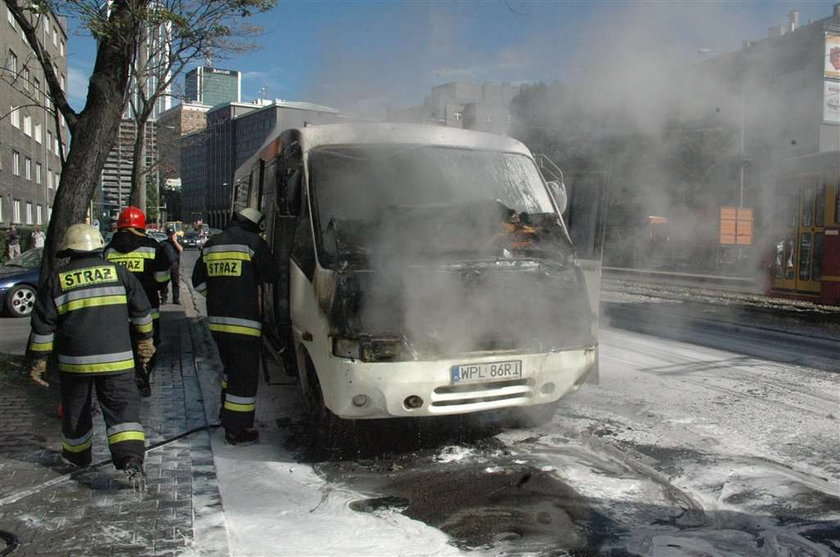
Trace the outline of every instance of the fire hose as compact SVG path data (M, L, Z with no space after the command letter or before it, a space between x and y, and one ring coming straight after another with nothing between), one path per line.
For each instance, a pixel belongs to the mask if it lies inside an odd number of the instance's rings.
M5 531L0 530L0 539L4 540L7 546L0 551L0 557L8 555L17 549L20 545L18 538L12 533Z
M13 503L39 492L47 488L58 485L66 481L77 477L92 470L97 469L112 463L112 459L105 459L91 465L57 477L30 488L22 490L0 499L0 506ZM209 424L194 428L152 444L146 449L146 453L157 449L199 432L212 430L221 426L221 424ZM0 551L0 557L8 555L20 547L20 542L15 534L0 530L0 539L5 541L6 547Z

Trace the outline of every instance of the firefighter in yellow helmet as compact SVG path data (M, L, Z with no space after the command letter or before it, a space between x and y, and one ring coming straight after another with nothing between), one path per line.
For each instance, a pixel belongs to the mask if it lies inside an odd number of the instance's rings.
M75 224L68 229L60 246L59 257L70 257L69 263L47 276L39 289L31 320L31 333L27 351L31 379L41 386L49 386L44 379L49 355L56 352L63 408L62 439L62 455L73 464L84 466L90 464L93 429L91 410L91 395L94 388L107 426L107 438L114 466L125 472L130 484L135 488L144 486L143 466L145 449L145 438L140 419L140 399L134 380L134 358L131 329L135 332L135 350L146 363L153 355L151 307L140 283L125 267L102 259L104 242L98 230L86 224Z
M258 432L253 428L259 372L261 340L261 323L258 288L261 283L275 284L279 277L279 268L265 241L258 235L263 215L255 209L245 208L235 214L232 222L224 232L211 238L205 245L193 271L192 280L195 290L207 296L208 324L218 348L224 367L225 378L222 384L222 421L227 442L232 444L249 443L258 440Z

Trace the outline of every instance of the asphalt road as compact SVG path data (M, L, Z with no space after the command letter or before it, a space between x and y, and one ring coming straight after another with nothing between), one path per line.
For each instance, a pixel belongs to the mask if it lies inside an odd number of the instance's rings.
M0 353L22 355L25 353L26 345L30 329L30 320L27 318L20 318L0 317Z

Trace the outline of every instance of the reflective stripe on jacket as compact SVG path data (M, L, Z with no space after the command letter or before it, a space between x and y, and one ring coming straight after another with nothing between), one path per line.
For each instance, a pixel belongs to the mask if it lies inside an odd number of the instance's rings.
M123 265L139 280L153 308L160 307L158 290L170 281L169 261L161 245L153 239L147 236L128 229L124 229L117 232L104 251L104 256L106 260Z
M222 233L211 238L204 247L193 271L192 282L196 291L207 296L208 327L215 333L237 334L247 337L260 337L261 328L258 287L262 283L274 284L279 278L279 268L265 241L257 234L234 222Z
M151 307L141 284L124 266L102 260L97 254L72 258L68 265L54 272L39 289L31 320L32 329L28 349L30 357L43 358L53 351L57 352L58 368L64 372L83 374L108 374L134 371L131 332L132 328L135 338L150 338L152 331Z

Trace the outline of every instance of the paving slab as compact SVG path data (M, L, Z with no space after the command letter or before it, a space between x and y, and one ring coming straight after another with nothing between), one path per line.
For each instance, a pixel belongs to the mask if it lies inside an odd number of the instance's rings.
M15 534L22 545L12 555L229 555L226 525L214 467L210 439L213 424L205 413L196 360L208 361L207 346L194 346L195 338L203 343L202 322L193 315L188 318L182 306L166 305L161 308L162 340L155 370L152 375L152 396L142 401L141 419L147 435L147 489L143 494L132 491L111 464L95 465L109 459L102 415L95 415L94 466L81 470L63 462L60 456L60 421L57 416L58 380L46 391L18 379L0 390L0 529ZM183 299L190 298L182 280Z

